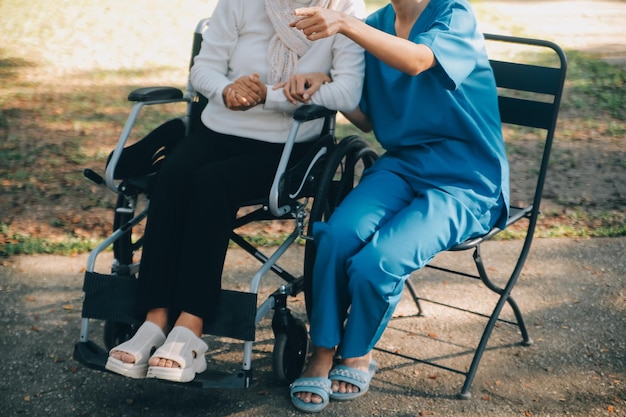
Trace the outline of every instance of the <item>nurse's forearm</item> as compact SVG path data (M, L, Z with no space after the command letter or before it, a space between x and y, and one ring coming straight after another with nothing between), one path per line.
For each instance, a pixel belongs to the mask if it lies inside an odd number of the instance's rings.
M388 65L410 75L416 75L434 66L436 63L433 52L426 46L409 41L376 29L357 19L348 16L343 22L339 32L351 39L369 52Z
M370 132L372 129L371 123L368 117L358 108L350 112L342 112L343 115L353 124L358 128L364 132Z

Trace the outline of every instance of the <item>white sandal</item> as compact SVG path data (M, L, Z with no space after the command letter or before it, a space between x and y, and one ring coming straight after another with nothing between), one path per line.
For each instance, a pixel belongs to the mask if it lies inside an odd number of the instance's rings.
M162 379L177 382L188 382L192 381L197 373L205 372L207 365L205 358L205 354L208 349L207 344L193 333L190 329L182 326L175 326L169 334L165 343L151 356L168 360L178 363L179 367L168 368L159 366L149 366L146 377Z
M165 342L166 337L161 328L152 322L146 321L139 328L132 338L111 349L108 355L113 351L119 351L133 356L135 360L133 363L128 363L116 358L109 356L105 366L106 369L124 376L137 379L145 378L148 368L148 361L152 353Z

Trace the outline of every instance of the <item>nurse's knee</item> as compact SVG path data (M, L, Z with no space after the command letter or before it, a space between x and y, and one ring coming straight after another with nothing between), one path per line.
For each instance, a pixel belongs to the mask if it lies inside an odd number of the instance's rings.
M334 217L334 214L328 222L319 222L314 225L314 235L317 242L325 241L332 242L337 245L342 246L346 245L351 246L355 244L361 245L363 241L359 236L357 226L352 218L340 216Z
M396 294L399 288L401 290L405 275L398 267L393 260L380 253L371 250L369 245L351 258L348 263L348 274L350 281L350 286L357 288L372 288L384 297Z

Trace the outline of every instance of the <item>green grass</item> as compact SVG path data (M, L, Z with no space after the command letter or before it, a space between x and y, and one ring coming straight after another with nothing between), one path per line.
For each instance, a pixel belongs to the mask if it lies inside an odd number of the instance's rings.
M4 4L7 19L0 25L33 41L23 46L10 42L0 48L0 81L7 88L0 92L0 176L2 192L59 195L70 190L81 196L76 205L112 209L112 202L88 191L89 185L80 173L83 167L103 168L113 143L129 113L130 105L126 98L131 89L144 86L146 78L164 79L173 71L171 67L156 65L149 68L97 69L76 73L69 88L63 82L42 86L29 77L19 77L23 72L33 70L40 61L30 61L23 57L38 56L38 45L48 44L51 28L64 26L56 24L47 24L44 31L29 31L17 24L22 16L31 16L36 22L65 20L66 10L58 5L47 10L37 10L15 0ZM562 115L573 114L558 129L559 142L577 141L581 131L600 132L597 136L622 139L626 134L626 96L624 92L625 70L609 65L591 54L568 50L567 93L562 104ZM626 222L612 212L587 211L585 206L555 199L573 213L545 213L549 226L537 230L537 237L609 237L626 235ZM13 232L4 219L0 219L0 255L43 253L69 253L89 251L97 242L75 236L70 232L54 239ZM181 105L151 106L144 110L134 132L134 137L141 137L174 114L182 114ZM585 162L580 156L568 148L554 150L552 160L573 171ZM372 134L364 134L351 125L338 123L337 136L359 135L381 151ZM527 132L514 130L507 143L509 153L522 155L526 150L519 142ZM268 246L277 243L283 236L249 236L254 245ZM491 19L488 2L474 1L479 19ZM45 221L51 226L62 231L68 220L52 218ZM367 0L368 11L373 11L389 2L380 0ZM611 168L626 168L626 160L611 160ZM501 234L500 238L519 238L520 234L512 230ZM76 3L63 0L67 7ZM519 31L512 25L507 32ZM524 34L521 27L518 34Z
M0 245L0 256L6 256L24 254L50 254L67 255L91 251L100 242L93 240L86 240L71 236L67 236L61 240L52 242L44 238L16 234L8 235L6 225L0 225L0 241L6 242ZM570 217L571 222L553 225L552 227L543 229L536 229L535 238L570 238L615 237L626 236L626 224L615 226L611 224L610 213L605 216L592 218L584 213L578 213ZM256 235L244 236L245 240L257 247L271 247L281 244L287 236L279 235L269 235L260 233ZM506 240L521 239L525 238L525 232L514 230L505 230L497 235L493 240ZM598 223L597 227L589 228L586 224L590 222ZM303 245L305 241L299 238L295 243ZM236 246L232 242L231 247Z
M591 55L576 51L567 51L569 65L567 78L569 82L570 95L564 105L565 109L571 108L587 112L591 104L597 111L603 112L618 120L626 120L626 96L624 92L626 87L626 71L618 67L613 66L603 61L596 59ZM616 135L622 135L626 134L623 124L612 123L612 128L616 129L612 133Z
M626 236L626 223L622 222L616 222L613 213L602 213L595 215L591 215L587 213L577 211L564 216L553 213L546 213L539 216L549 219L558 218L553 222L548 221L549 227L537 227L535 230L535 237L540 238L607 238ZM504 230L493 239L498 240L504 240L521 239L525 237L525 232L514 228Z
M608 126L610 135L625 136L625 125L620 120L626 118L626 97L623 93L626 76L624 71L606 64L587 54L569 51L569 96L563 103L563 110L573 110L582 115L587 128L593 128L598 125ZM57 115L43 115L42 120L46 123L60 122L69 116L73 120L76 131L96 131L102 123L114 123L122 125L127 117L129 105L125 98L128 89L123 86L109 91L93 89L88 92L70 92L62 96L52 93L43 99L46 103L61 99L66 105L63 119ZM79 138L59 144L43 144L35 148L25 148L16 140L10 139L0 144L0 164L36 165L43 151L48 155L47 168L63 166L68 162L77 166L89 163L93 166L103 166L107 154L101 152L91 156L83 147ZM45 238L10 234L5 224L0 231L0 255L47 253L64 254L91 250L97 242L82 240L69 234L60 241L50 241ZM578 218L579 226L573 226L573 219L545 230L537 230L537 237L613 237L626 235L626 224L603 222L582 213ZM138 136L146 133L159 123L172 115L173 108L155 108L146 110L135 131ZM36 193L36 187L30 183L33 173L31 169L19 168L6 173L5 179L14 181ZM337 123L337 134L339 138L355 134L365 138L380 152L379 146L371 133L365 135L352 125ZM556 151L553 158L563 163L568 158L571 169L575 169L578 163L575 155L566 155L561 151ZM279 241L281 237L253 236L250 240L259 245L271 245ZM13 111L0 113L0 127L9 125L10 121L20 119ZM75 187L84 187L84 179L77 174L67 178L67 185ZM505 231L499 238L508 239L522 237L514 231ZM51 180L50 173L44 170L36 176L39 181ZM613 119L607 124L598 120L598 112ZM517 153L514 139L507 145L511 154ZM567 126L560 134L563 139L568 137ZM29 100L30 95L25 91L20 98ZM106 77L115 77L114 73L107 73ZM520 138L525 133L519 131Z
M0 242L4 242L0 246L0 256L40 254L49 254L68 255L90 251L96 246L97 242L89 240L85 240L70 236L66 236L61 240L53 241L43 238L11 233L8 230L8 226L0 223Z

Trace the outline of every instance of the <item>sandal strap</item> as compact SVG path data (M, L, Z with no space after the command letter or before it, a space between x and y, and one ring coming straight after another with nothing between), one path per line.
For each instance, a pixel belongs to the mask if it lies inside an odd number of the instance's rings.
M314 412L318 412L324 409L328 404L330 400L331 388L331 382L328 378L318 377L303 377L295 380L290 386L290 394L292 403L298 410L309 413ZM304 402L294 395L301 392L307 392L321 397L322 403Z
M339 365L332 369L329 375L329 378L343 381L356 385L364 384L368 382L370 378L369 373L359 370L341 365Z
M328 378L314 377L305 377L296 379L293 383L290 384L290 393L292 397L294 393L303 392L308 392L320 396L323 400L323 402L327 402L331 393L331 382Z
M119 351L131 355L135 358L135 363L147 362L148 359L152 351L162 345L165 341L166 337L161 328L154 323L147 321L141 325L132 338L111 349L110 351Z
M174 361L182 368L186 368L188 363L192 363L194 359L204 356L204 353L208 350L208 346L202 339L198 337L188 328L181 326L176 326L170 332L164 344L155 351L152 357L156 357Z
M372 360L369 365L368 371L364 371L344 365L337 365L329 372L329 379L332 381L338 381L345 382L349 384L357 386L362 391L368 388L370 382L376 370L377 365L376 361Z

